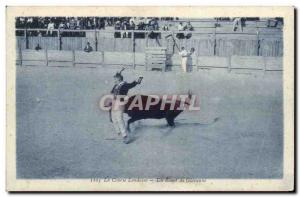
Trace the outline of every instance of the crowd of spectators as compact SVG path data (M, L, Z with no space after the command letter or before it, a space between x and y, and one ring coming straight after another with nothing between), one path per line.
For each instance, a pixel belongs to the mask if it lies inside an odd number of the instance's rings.
M84 30L99 29L97 30L105 29L108 27L112 27L112 29L119 30L159 30L158 20L163 19L164 21L173 20L173 18L138 17L137 17L16 17L16 28L23 29L44 29L48 31L43 32L36 31L38 35L42 35L55 36L54 29L65 30ZM130 37L130 34L127 32L117 32L115 36L120 37Z
M16 28L21 29L44 29L42 30L32 31L28 31L29 36L57 36L55 29L62 30L90 30L95 29L99 30L109 28L113 30L119 30L113 34L117 38L130 38L131 34L129 30L143 30L154 31L159 30L168 31L172 25L171 21L176 20L176 18L167 17L163 18L151 17L16 17ZM76 31L78 32L65 32L61 31L62 36L85 36L84 32ZM180 23L178 29L179 30L192 30L191 24L189 22L184 26ZM156 38L159 34L151 32L148 36L151 38ZM138 38L139 37L143 37L146 35L143 33L137 33L134 35ZM18 32L22 34L22 31Z
M151 38L158 38L161 34L152 32L157 30L164 31L172 30L183 31L192 31L195 29L188 20L185 22L178 21L178 18L170 17L161 18L155 17L16 17L16 28L23 29L42 29L44 30L30 31L27 32L29 36L58 36L56 30L78 30L76 31L60 31L60 36L85 36L85 32L79 30L91 30L95 29L100 30L104 29L117 30L114 34L114 38L131 38L132 36L130 30L146 30L151 32L147 35ZM215 27L218 27L222 21L232 21L232 31L242 31L246 21L254 20L255 21L259 20L259 18L230 18L215 18ZM283 23L282 18L276 18L267 20L267 27L276 27L278 23ZM178 39L189 38L193 35L190 33L177 33L176 36ZM144 33L135 33L135 38L144 38L146 34ZM17 35L25 32L23 31L17 31Z

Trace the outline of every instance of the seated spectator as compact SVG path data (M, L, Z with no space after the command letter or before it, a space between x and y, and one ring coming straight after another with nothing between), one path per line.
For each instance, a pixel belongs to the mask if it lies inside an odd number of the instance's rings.
M181 21L178 25L178 31L184 31L184 27Z
M129 29L129 25L127 21L128 20L124 20L121 25L121 29L124 30L128 30ZM122 38L130 37L129 36L129 32L127 31L123 31L121 32Z
M27 20L27 25L26 23L27 28L34 28L33 25L33 18L31 17L30 16Z
M168 24L164 24L161 29L164 31L168 31L169 29L169 28Z
M36 51L38 51L42 49L38 43L37 46L35 48Z
M178 25L177 30L180 31L184 31L184 27L181 21ZM178 39L183 39L185 37L184 33L177 33L176 36Z
M136 22L136 17L131 17L129 21L130 24L134 24L135 26Z
M135 25L134 20L133 22L131 19L130 24L129 26L130 30L135 30Z
M267 27L276 27L278 22L276 19L272 18L271 18L267 20Z
M105 29L105 21L102 17L99 22L98 20L99 29Z
M59 30L61 30L65 29L65 24L62 22L61 21L58 27Z
M39 31L37 31L37 35L38 37L42 37L42 33Z
M76 28L76 22L74 18L71 18L69 25L70 25L70 29L73 30Z
M119 21L118 20L115 24L115 30L121 30L121 22ZM120 38L121 37L121 33L122 32L118 31L114 33L114 37L116 38Z
M190 22L191 21L188 21L186 27L185 25L184 30L191 31L195 30L194 29Z
M187 24L184 28L184 30L187 31L193 31L194 29L189 20ZM186 33L185 36L187 39L191 38L192 37L192 33Z
M87 44L84 49L85 52L89 52L88 53L93 51L93 48L91 47L89 42L87 42Z

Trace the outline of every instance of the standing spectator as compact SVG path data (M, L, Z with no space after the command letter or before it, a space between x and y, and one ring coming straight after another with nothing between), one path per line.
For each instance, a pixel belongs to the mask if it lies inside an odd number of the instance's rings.
M197 58L195 54L195 49L193 48L192 47L189 53L188 52L187 63L187 72L191 72L193 67L193 65L197 65L195 63L196 58Z
M93 51L93 48L91 47L89 42L87 42L87 44L84 49L85 52L89 52L88 53Z
M181 57L181 64L183 71L183 72L187 72L187 61L188 53L183 46L182 48L181 46L181 52L180 50L179 54Z
M51 36L53 35L54 25L53 21L50 21L50 23L48 25L46 34L48 35L49 32Z
M237 17L239 18L234 18L233 21L233 31L236 31L239 27L241 31L243 31L242 26L242 18L241 18Z

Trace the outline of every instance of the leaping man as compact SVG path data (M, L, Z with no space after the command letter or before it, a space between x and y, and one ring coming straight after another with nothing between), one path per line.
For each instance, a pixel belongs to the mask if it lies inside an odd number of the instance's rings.
M118 99L118 96L126 96L129 90L142 82L142 77L139 77L139 79L131 83L127 83L127 82L123 80L123 77L121 73L124 69L124 68L119 72L117 72L114 76L115 84L111 92L113 95L112 105L110 117L113 124L115 131L119 134L117 135L122 135L124 144L128 144L129 142L128 131L127 131L123 117L124 107L124 98L120 97Z

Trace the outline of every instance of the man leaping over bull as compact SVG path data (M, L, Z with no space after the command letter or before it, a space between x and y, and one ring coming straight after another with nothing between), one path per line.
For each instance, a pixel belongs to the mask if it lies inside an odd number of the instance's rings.
M122 98L122 96L126 96L129 90L137 85L141 83L142 77L141 77L136 81L131 82L133 83L128 83L123 80L123 77L121 73L124 69L124 68L119 72L117 72L114 76L115 84L111 92L113 95L112 105L111 112L111 121L113 124L114 128L118 134L118 135L122 135L124 144L128 144L129 142L128 131L127 131L123 117L124 109L124 98Z

